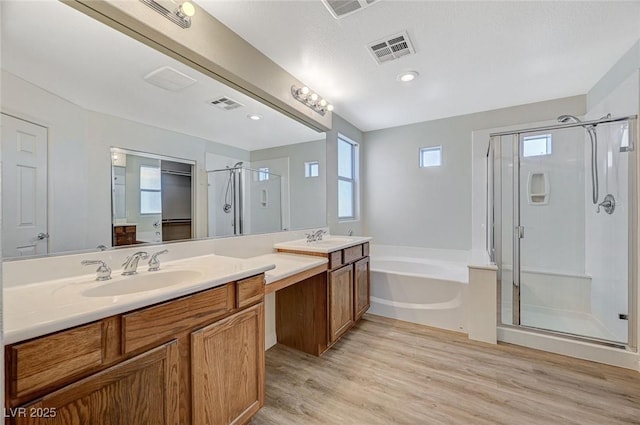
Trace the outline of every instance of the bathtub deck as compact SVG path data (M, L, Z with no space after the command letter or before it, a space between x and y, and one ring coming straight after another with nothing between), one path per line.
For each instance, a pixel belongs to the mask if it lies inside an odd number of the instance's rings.
M640 424L640 373L506 344L492 345L469 341L464 335L366 314L359 324L320 359L280 345L275 346L267 352L266 405L252 420L251 425L274 424L355 424L359 425L420 424L510 424L572 424L589 425Z

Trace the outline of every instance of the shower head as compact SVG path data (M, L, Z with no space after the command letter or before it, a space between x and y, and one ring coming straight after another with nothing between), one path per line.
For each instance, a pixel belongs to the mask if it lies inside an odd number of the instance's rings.
M243 165L243 161L241 161L237 162L236 164L234 164L232 168L237 168L242 166Z
M572 121L576 123L581 123L582 121L578 118L572 115L561 115L556 119L561 123L566 123L570 121Z

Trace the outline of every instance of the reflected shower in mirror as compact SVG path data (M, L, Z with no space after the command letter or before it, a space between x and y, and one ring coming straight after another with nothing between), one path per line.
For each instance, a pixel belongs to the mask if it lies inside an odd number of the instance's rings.
M281 195L282 185L281 176L269 171L269 167L262 167L258 169L252 169L242 166L243 162L237 162L234 166L208 172L209 192L209 236L228 236L248 234L273 232L282 230L282 199Z
M92 249L114 245L114 218L125 224L142 223L139 217L127 216L128 206L112 205L112 191L127 191L115 183L124 170L115 169L112 181L111 147L170 158L181 158L192 163L191 202L180 202L180 208L191 206L190 231L184 224L178 239L189 233L194 238L210 237L207 171L229 167L242 160L245 168L269 167L271 173L281 176L281 229L326 226L325 136L239 92L109 27L58 1L30 2L9 0L0 2L1 78L2 90L0 104L3 134L2 215L21 225L13 229L7 227L8 220L3 220L3 254L12 258ZM138 244L166 238L167 228L136 229L130 240ZM136 189L136 202L149 201L148 212L158 205L152 180L144 196ZM319 178L304 178L304 162L319 160ZM266 192L268 207L277 205L275 191L269 188ZM313 196L304 192L305 183L315 179ZM246 208L264 210L260 202L244 204ZM252 233L267 228L256 226L257 218L250 227ZM24 191L15 192L19 178ZM247 115L260 115L260 120L247 119ZM166 85L164 80L183 83Z

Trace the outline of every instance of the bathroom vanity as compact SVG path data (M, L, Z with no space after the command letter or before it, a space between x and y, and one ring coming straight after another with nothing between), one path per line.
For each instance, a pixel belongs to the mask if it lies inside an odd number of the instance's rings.
M328 258L328 272L309 277L305 282L276 291L276 330L279 343L289 346L314 355L321 355L345 334L359 320L370 306L370 294L369 237L330 237L326 239L314 242L298 241L287 242L274 245L278 252L301 254Z
M103 424L110 423L143 425L180 424L246 424L264 403L264 305L265 271L273 269L273 264L211 255L165 264L160 272L142 272L136 277L115 276L111 281L96 282L93 275L60 280L14 288L6 301L23 302L23 308L11 308L5 369L6 379L5 411L8 424ZM48 293L50 309L43 308L38 299L33 306L25 305L24 291ZM135 292L126 285L148 285L151 280L160 282L159 288ZM39 335L52 323L64 329ZM162 287L162 279L172 279L177 285ZM95 321L82 318L101 317Z

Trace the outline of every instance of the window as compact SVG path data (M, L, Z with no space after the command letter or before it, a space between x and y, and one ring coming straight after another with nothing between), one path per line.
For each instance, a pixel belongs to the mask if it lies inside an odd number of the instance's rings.
M146 166L142 165L140 168L140 214L159 214L162 212L161 189L161 172L159 167Z
M267 167L261 167L259 168L258 169L258 181L268 181L269 179L269 168Z
M527 136L523 138L522 153L523 157L539 156L544 155L550 155L552 150L552 138L551 134L544 134L546 135Z
M319 175L319 161L309 161L311 162L306 162L304 163L305 171L305 177L307 178L314 177L318 177Z
M355 205L356 193L356 160L357 144L351 142L339 135L338 142L338 219L354 219L356 207Z
M434 167L441 166L441 146L437 146L435 147L428 147L420 148L419 154L420 156L420 168L429 167Z

